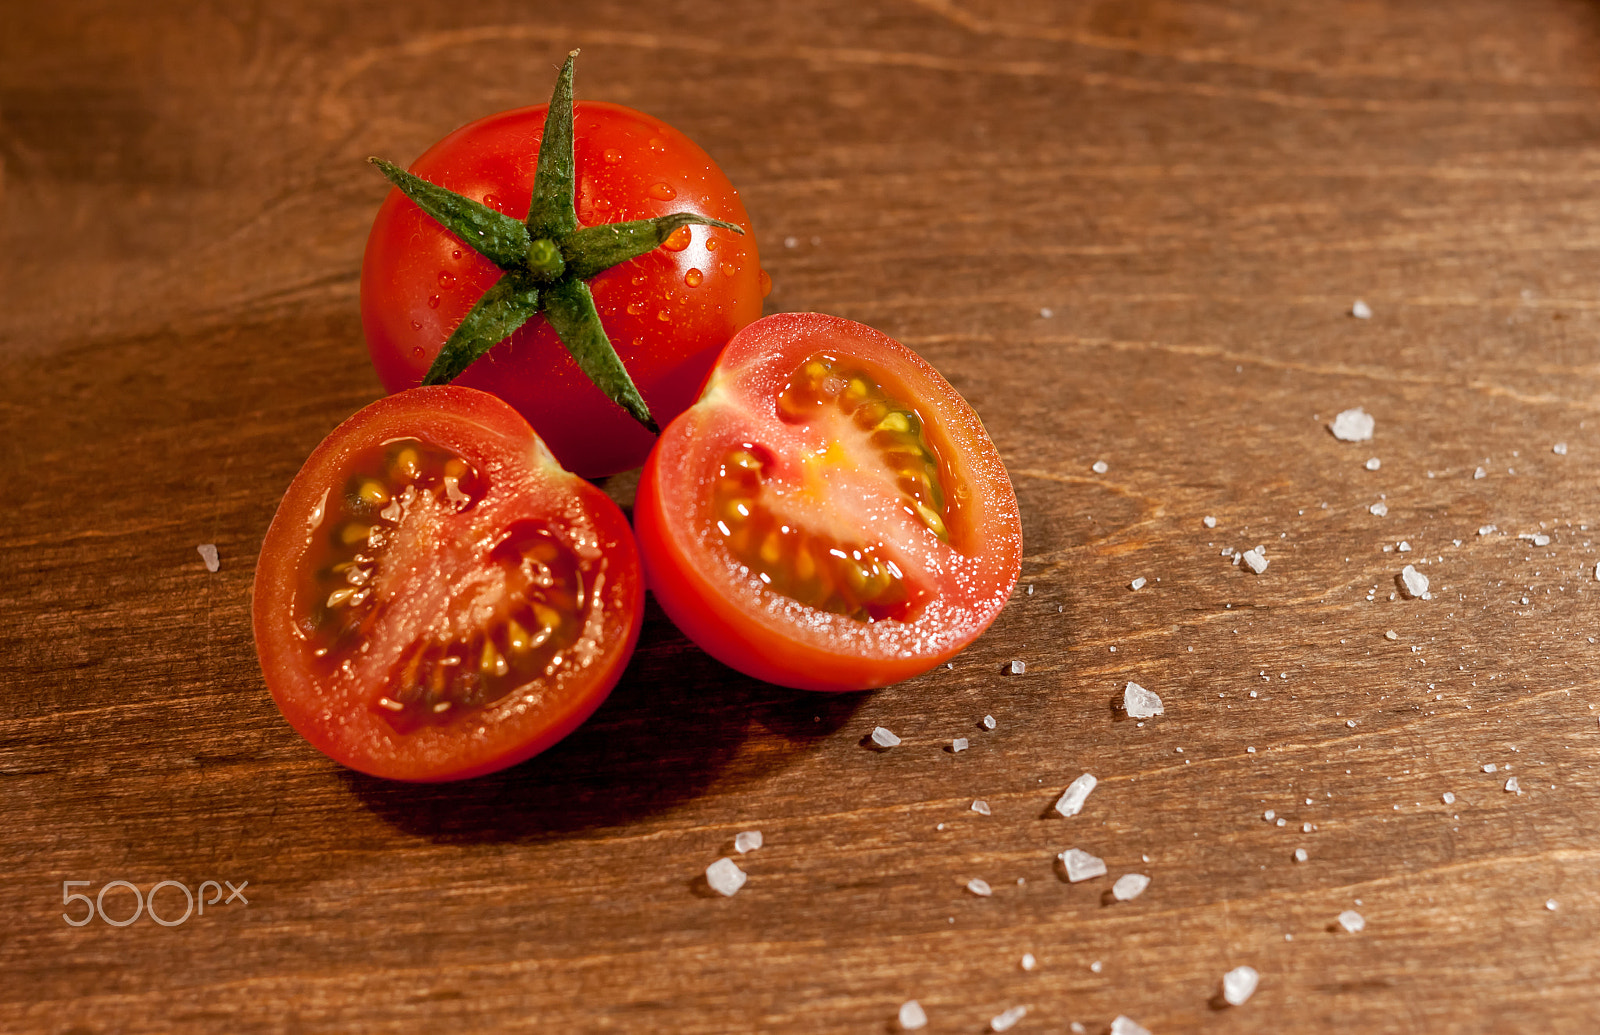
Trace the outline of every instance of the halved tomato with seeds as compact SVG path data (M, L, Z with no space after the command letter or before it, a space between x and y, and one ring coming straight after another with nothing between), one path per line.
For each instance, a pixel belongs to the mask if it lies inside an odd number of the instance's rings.
M643 591L637 552L622 512L600 489L561 469L519 413L494 396L465 387L416 388L378 401L350 418L323 441L291 484L264 539L252 603L255 640L268 687L288 721L313 745L350 768L384 777L431 782L483 774L520 761L551 745L580 724L607 695L626 665L640 630Z
M709 653L738 670L774 683L817 690L865 689L900 681L947 660L978 636L1000 612L1020 573L1021 535L1017 502L1002 462L973 409L917 354L869 327L821 314L781 314L758 320L736 335L719 359L701 399L667 428L642 473L633 517L649 586L674 623Z

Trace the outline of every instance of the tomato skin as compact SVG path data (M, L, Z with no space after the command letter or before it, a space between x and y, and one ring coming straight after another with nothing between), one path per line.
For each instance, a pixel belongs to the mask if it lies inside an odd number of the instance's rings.
M742 330L721 355L701 399L666 429L642 473L633 512L648 588L680 630L718 660L750 676L787 686L824 692L877 688L912 677L950 659L986 629L1006 603L1020 571L1021 529L1016 499L1003 464L975 413L945 380L915 353L873 329L836 317L803 313L768 316ZM951 544L943 544L881 499L881 488L848 472L833 472L840 480L823 488L831 504L849 509L861 528L878 528L903 551L903 563L919 564L934 592L910 620L863 621L819 610L764 588L719 544L709 503L720 458L732 443L751 442L775 454L775 471L793 493L804 454L821 455L829 443L781 421L774 402L790 375L807 357L823 350L863 362L900 398L915 401L933 446L944 457L958 500Z
M698 225L686 229L690 243L673 251L678 239L600 274L588 281L604 328L660 426L692 403L717 353L735 332L761 315L763 288L756 246L745 206L721 170L703 150L667 123L620 105L578 101L574 113L575 206L580 224L590 226L689 211L739 224L746 234ZM377 213L363 259L360 294L363 325L373 363L386 391L418 386L451 331L500 276L499 269L434 222L396 189L391 191ZM522 412L564 467L588 478L638 467L653 444L654 438L587 379L541 314L483 356L453 382L490 391ZM499 113L463 126L434 144L410 168L410 172L521 219L528 210L547 104Z
M606 697L630 658L642 621L643 586L636 549L622 511L600 489L561 469L519 414L501 400L473 389L451 385L414 389L376 401L344 422L317 447L290 485L264 538L254 586L252 627L267 688L290 724L319 750L348 767L380 777L414 781L443 781L480 775L520 762L555 743L582 723ZM593 588L585 635L586 665L567 665L535 690L483 708L455 723L399 731L373 704L391 685L400 660L466 587L484 576L489 552L518 521L551 526L562 542L580 544ZM370 633L341 669L316 661L307 631L306 587L316 541L350 479L353 463L377 444L412 438L460 457L481 475L486 488L471 510L441 518L408 554L393 556L395 586Z

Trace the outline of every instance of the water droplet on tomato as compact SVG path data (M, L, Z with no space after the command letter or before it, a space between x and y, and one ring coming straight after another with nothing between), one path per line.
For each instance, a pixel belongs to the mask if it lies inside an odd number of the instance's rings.
M721 266L721 272L726 276L733 277L737 272L737 268L734 264L728 263Z
M669 322L671 318L671 314L669 309L664 308L657 311L656 316L657 320L661 322Z
M438 283L441 288L449 288L456 280L455 275L445 270L441 270L438 275Z
M768 296L772 289L772 280L768 273L762 268L759 272L759 280L762 298Z
M712 235L708 235L705 246L708 251L715 251L719 246L719 242L716 236Z
M685 225L672 232L661 246L665 251L676 252L684 249L691 243L691 231L689 226Z
M428 305L430 309L437 309L440 303L440 297L437 295L431 295L428 300Z
M650 150L660 152L665 150L663 141L659 138L652 137L648 141L648 146Z
M490 193L484 195L482 202L485 206L500 211L501 200L497 195Z
M646 282L647 278L645 274L641 273L634 275L631 280L631 284L634 286L641 286Z
M421 358L424 354L425 350L420 346L413 346L411 352L414 357ZM420 329L421 325L419 322L413 321L413 329Z
M670 200L676 196L677 192L673 187L664 182L656 182L646 189L646 194L650 197L657 200Z
M627 304L626 311L630 316L637 316L641 314L643 310L642 304L637 301L632 301Z
M620 162L623 156L620 150L613 148L607 148L603 154L604 160L608 163L615 163Z
M458 261L461 257L461 249L453 249L452 252L452 258Z
M412 320L411 325L414 330L420 330L422 327L422 323L416 320ZM413 349L414 354L420 354L422 350L421 350L420 346Z
M642 348L644 344L644 339L641 337L635 337L631 339L631 346L636 349Z
M598 198L593 201L593 207L601 211L608 211L613 207L613 203L610 199L604 198Z
M692 288L700 286L704 279L704 275L700 269L692 268L686 272L684 279L686 285Z

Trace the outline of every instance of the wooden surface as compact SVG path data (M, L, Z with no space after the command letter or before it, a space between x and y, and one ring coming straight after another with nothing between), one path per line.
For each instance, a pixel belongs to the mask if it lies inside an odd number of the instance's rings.
M905 999L926 1006L930 1032L980 1032L1006 1007L1029 1007L1015 1033L1101 1032L1122 1012L1156 1033L1600 1031L1600 690L1595 677L1600 548L1600 8L1578 0L1082 2L972 0L235 5L82 1L7 5L0 40L0 403L7 488L0 528L0 1029L9 1032L887 1032ZM547 97L561 54L582 46L577 94L646 108L700 141L743 191L774 286L768 309L828 311L872 324L923 352L978 408L1009 465L1022 507L1027 554L1017 595L989 633L947 669L877 693L823 698L757 684L710 662L651 607L633 667L593 721L540 759L464 786L412 788L354 776L312 751L281 721L263 687L247 623L253 564L278 496L318 439L380 391L361 344L356 279L367 226L386 186L363 157L409 158L464 120ZM245 898L172 927L65 923L62 882L248 882ZM711 896L701 874L745 828L765 833L736 898ZM1128 680L1160 693L1167 713L1140 726L1113 709ZM1069 886L1053 859L1072 845L1106 858L1107 877ZM1325 423L1355 405L1377 417L1371 443L1337 442ZM1101 783L1075 819L1047 814L1068 781L1087 770ZM1254 1000L1221 1007L1219 978L1241 963L1262 973ZM1430 576L1433 600L1392 599L1404 563ZM1127 871L1151 876L1142 898L1111 902L1110 882ZM1271 565L1257 577L1222 553L1261 544ZM881 754L860 743L880 723L905 739ZM1359 935L1334 926L1347 908L1367 919ZM210 541L222 560L209 575L195 549Z

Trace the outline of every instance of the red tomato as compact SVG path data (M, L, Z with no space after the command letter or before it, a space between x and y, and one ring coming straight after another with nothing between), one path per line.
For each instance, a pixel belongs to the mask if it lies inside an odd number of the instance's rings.
M345 421L318 446L291 484L264 539L255 579L252 623L267 686L290 724L320 750L349 767L382 777L432 782L478 775L513 764L546 748L578 726L604 699L628 662L640 628L643 592L637 553L622 512L601 490L560 468L524 420L504 402L479 391L453 386L419 388L382 399Z
M881 687L924 671L958 653L992 622L1010 595L1020 569L1021 531L1016 498L999 455L973 410L936 371L909 349L867 326L816 313L768 316L740 331L720 357L701 399L664 431L641 476L635 507L635 526L649 587L676 625L710 654L742 672L775 683L817 691Z
M599 225L689 211L739 224L746 234L700 225L681 228L664 245L588 280L603 327L661 427L692 403L718 352L736 331L760 316L765 282L745 207L727 178L705 152L677 130L650 116L612 103L578 102L574 119L575 205L581 225ZM394 189L379 210L364 253L361 281L361 313L369 350L383 385L391 392L419 384L447 337L501 274L495 265L455 238ZM655 439L583 375L542 314L492 349L453 382L490 391L511 403L527 418L564 467L589 478L639 466ZM415 174L520 219L527 215L546 109L543 105L495 114L462 127L435 144L411 166Z

